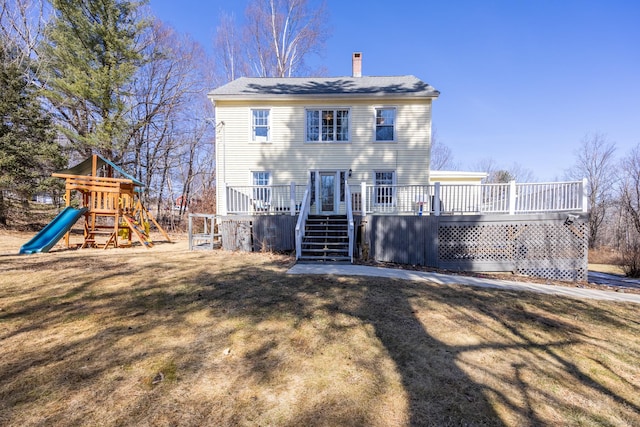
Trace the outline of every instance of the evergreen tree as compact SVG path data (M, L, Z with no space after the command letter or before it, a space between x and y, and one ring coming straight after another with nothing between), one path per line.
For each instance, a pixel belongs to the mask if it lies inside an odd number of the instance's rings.
M131 130L127 118L127 100L133 78L142 61L141 49L137 38L147 25L145 21L138 19L137 14L140 3L122 0L52 0L54 19L47 29L42 53L45 88L44 92L61 124L61 130L81 156L85 157L96 152L115 161L120 161L126 152Z
M64 167L66 162L62 155L60 146L56 143L50 117L44 112L36 94L36 88L30 85L27 75L12 58L13 53L6 48L6 44L0 40L0 118L0 190L8 190L19 195L24 200L29 200L34 193L48 190L51 183L50 175L55 170ZM7 204L3 196L3 191L0 191L0 224L7 225Z

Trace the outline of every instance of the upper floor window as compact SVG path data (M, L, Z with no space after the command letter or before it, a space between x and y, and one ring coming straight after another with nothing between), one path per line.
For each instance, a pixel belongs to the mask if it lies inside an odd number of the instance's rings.
M258 142L268 142L270 139L270 128L269 124L270 110L266 109L251 109L252 123L252 140Z
M306 115L306 140L309 142L345 142L349 141L349 109L322 109L314 110L308 109Z
M395 128L396 108L376 108L376 141L395 141Z

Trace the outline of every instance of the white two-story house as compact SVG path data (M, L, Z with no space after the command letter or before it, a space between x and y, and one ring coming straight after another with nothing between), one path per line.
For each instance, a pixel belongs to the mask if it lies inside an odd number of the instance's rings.
M487 174L464 172L430 172L432 105L440 92L415 76L372 77L362 75L362 54L352 54L353 74L348 77L279 78L240 78L209 93L215 107L216 127L217 227L209 226L203 235L220 229L224 249L295 251L297 260L352 261L356 257L467 271L515 271L528 275L565 280L583 280L586 276L586 181L547 183L480 183Z
M322 214L345 213L345 183L351 186L367 183L378 188L370 202L391 206L395 204L395 186L429 184L432 102L440 95L438 91L415 76L372 77L362 75L362 55L355 52L352 57L352 77L268 78L240 78L210 92L209 97L214 104L217 130L217 212L222 215L233 213L273 213L298 211L302 192L309 183L311 189L310 212Z

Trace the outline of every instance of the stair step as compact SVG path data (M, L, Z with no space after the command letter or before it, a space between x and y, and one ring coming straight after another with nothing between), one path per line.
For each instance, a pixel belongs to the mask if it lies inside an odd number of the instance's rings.
M348 238L348 235L345 233L319 233L321 234L315 233L307 233L306 232L305 237L314 238Z
M348 224L346 223L321 223L307 222L306 224L306 228L348 228Z
M351 258L349 255L349 229L348 220L346 215L309 215L306 222L304 238L302 244L302 251L299 261L304 262L351 262Z
M348 252L348 247L344 248L306 248L302 250L303 253L310 252L311 252L318 253L316 252L325 253L339 253Z
M305 255L301 256L299 260L302 261L343 261L350 262L351 258L347 256L303 256Z
M312 248L325 247L337 247L339 248L348 246L348 241L336 242L327 242L316 241L312 242L304 242L302 243L304 247Z
M344 237L345 238L335 238L331 239L327 238L305 239L302 243L305 244L320 245L331 244L338 245L343 244L347 244L348 242L348 238Z

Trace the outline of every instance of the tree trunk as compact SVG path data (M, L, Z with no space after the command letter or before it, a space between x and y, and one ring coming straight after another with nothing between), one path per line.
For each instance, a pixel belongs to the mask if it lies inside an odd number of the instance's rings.
M8 209L8 205L5 201L4 196L4 191L0 189L0 225L6 226L7 224Z

